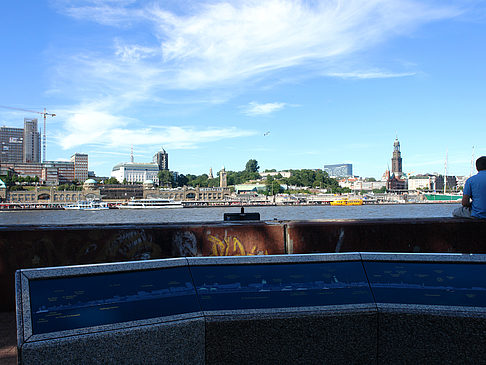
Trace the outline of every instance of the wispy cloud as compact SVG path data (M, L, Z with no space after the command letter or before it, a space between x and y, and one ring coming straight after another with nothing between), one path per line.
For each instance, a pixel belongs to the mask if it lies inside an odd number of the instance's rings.
M389 78L408 77L417 75L417 72L407 72L397 73L377 71L355 71L353 72L331 72L327 73L327 76L342 78L349 79L368 79L385 78Z
M286 103L278 102L269 103L265 103L261 104L256 102L251 102L246 106L241 107L243 113L249 116L266 115L282 109L286 106Z
M190 126L156 126L140 128L129 127L134 121L129 118L115 115L102 111L91 105L81 105L77 110L63 111L63 115L67 115L65 132L57 133L54 137L64 149L69 149L84 145L101 146L118 149L132 145L147 146L159 146L163 145L171 149L188 149L195 148L200 144L226 139L245 137L256 135L256 131L239 129L235 127L217 128L202 128Z
M59 57L54 60L52 93L68 94L83 103L75 110L67 113L64 132L55 136L64 149L86 144L107 144L113 146L128 144L162 144L175 148L193 148L200 143L228 138L248 136L255 132L231 127L199 129L193 127L165 126L159 130L151 128L138 128L142 121L122 117L129 108L147 100L170 102L172 91L191 92L196 100L214 90L232 90L235 84L244 89L246 82L263 84L267 76L288 70L296 70L296 74L307 73L357 79L412 76L414 72L395 72L386 70L363 72L367 67L362 65L343 73L338 65L358 52L368 50L392 37L408 35L423 24L456 16L461 12L457 7L413 0L332 0L326 1L282 0L211 1L192 2L116 0L52 0L59 12L81 21L90 21L121 29L133 28L138 36L134 38L127 38L122 30L107 44L97 50L62 51L48 52ZM262 104L253 102L244 110L247 115L269 114L288 106L279 102ZM222 98L212 97L220 102Z
M218 1L202 2L187 8L184 14L176 13L164 8L163 2L140 6L134 1L104 1L93 0L69 2L61 10L69 16L115 26L143 26L144 44L133 44L118 37L114 42L113 53L102 57L98 54L84 57L86 66L93 70L98 78L109 75L112 79L125 80L128 85L134 77L123 78L119 76L133 75L150 88L158 87L196 90L202 88L221 86L258 76L273 71L299 66L311 65L326 70L329 75L361 78L398 76L403 74L391 72L368 73L352 72L345 74L334 72L332 60L369 48L394 36L408 34L424 23L458 15L460 11L452 7L428 5L414 0L318 1L277 0Z

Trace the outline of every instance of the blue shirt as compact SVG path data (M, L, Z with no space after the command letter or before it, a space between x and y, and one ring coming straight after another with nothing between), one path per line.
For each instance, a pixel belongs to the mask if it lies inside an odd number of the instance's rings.
M472 197L471 216L486 219L486 170L481 170L475 175L469 178L466 182L464 187L463 194Z

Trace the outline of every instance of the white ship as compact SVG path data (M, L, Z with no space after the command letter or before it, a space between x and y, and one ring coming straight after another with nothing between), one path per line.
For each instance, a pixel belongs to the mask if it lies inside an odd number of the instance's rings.
M102 210L109 209L108 204L97 199L92 199L94 200L89 200L77 201L76 203L72 204L65 205L63 208L66 210Z
M150 209L171 208L183 208L183 205L181 201L175 201L168 199L132 199L125 204L119 205L118 208L123 209Z

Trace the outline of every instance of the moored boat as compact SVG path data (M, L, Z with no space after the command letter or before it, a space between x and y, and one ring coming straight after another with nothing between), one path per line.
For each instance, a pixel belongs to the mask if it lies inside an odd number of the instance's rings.
M364 204L362 199L350 199L344 198L346 199L343 199L332 201L331 200L330 205L335 206L356 206Z
M129 201L125 204L119 205L118 208L123 209L151 209L172 208L183 208L183 205L181 201L176 201L168 199L161 199L155 198L153 199L133 199Z
M76 203L65 205L64 208L66 210L102 210L109 209L108 204L97 199L93 199L95 200L89 200L77 201Z
M450 201L454 202L462 200L462 194L450 194L430 193L429 193L424 194L424 195L427 201Z

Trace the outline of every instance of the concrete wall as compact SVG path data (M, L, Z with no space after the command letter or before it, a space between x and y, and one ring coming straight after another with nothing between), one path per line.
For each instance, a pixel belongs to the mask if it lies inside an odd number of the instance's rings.
M175 257L214 256L236 256L297 253L355 252L359 251L378 252L441 252L486 253L486 220L436 219L405 219L268 222L222 223L107 225L37 226L0 226L0 312L14 309L14 272L23 268L36 268L69 265L141 260Z

